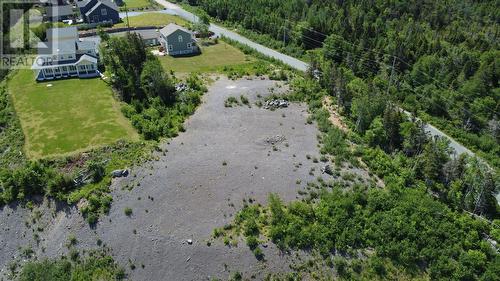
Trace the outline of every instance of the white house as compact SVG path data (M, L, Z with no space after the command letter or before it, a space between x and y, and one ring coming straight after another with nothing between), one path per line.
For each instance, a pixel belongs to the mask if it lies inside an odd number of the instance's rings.
M47 30L47 38L48 42L40 43L38 47L38 55L32 66L35 75L35 79L39 81L72 77L87 78L100 76L100 74L97 68L98 58L97 43L93 41L83 41L78 38L77 27L67 27L65 28L55 28Z

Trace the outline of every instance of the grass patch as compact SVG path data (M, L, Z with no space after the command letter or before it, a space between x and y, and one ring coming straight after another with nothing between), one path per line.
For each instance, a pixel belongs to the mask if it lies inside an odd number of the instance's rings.
M131 27L148 26L165 26L170 23L174 23L183 26L187 26L188 22L178 16L161 13L148 13L146 14L142 14L135 16L130 16L129 19ZM114 25L114 27L127 27L126 20L125 18L121 23Z
M61 155L89 149L95 147L113 143L120 139L133 140L138 140L139 136L120 112L120 104L113 98L111 89L102 81L98 79L71 79L39 83L35 82L32 72L27 70L21 70L8 82L8 89L13 101L25 135L25 152L31 158L40 158L48 156ZM46 86L52 84L51 88Z
M142 9L150 7L154 5L152 1L150 0L124 0L124 2L129 10L134 9ZM120 10L123 10L125 7L125 5L121 7Z
M175 57L167 56L159 57L161 63L165 70L181 73L200 72L223 72L229 70L230 67L249 66L258 61L254 57L246 55L238 49L224 42L219 41L217 44L205 46L201 46L202 52L200 55L187 57Z
M91 251L87 256L80 258L78 251L71 251L69 260L65 257L58 259L44 259L40 261L30 261L24 265L16 279L21 281L44 280L58 281L75 280L123 280L125 277L125 271L117 265L111 256L106 255L104 252Z
M23 152L24 138L20 123L17 117L10 97L6 89L6 84L4 80L0 84L0 158L0 167L16 167L22 165L26 159Z

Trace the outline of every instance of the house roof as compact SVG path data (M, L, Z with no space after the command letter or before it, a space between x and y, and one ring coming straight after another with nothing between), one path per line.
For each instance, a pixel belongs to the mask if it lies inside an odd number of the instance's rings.
M114 2L107 0L99 0L96 5L92 7L89 11L86 12L86 16L88 16L93 12L99 7L102 5L106 6L116 11L118 11L119 8L118 7Z
M89 50L96 49L96 45L97 45L95 41L90 41L91 40L87 41L77 41L77 49L80 50Z
M50 41L70 39L77 40L78 36L77 28L75 27L67 27L63 28L52 28L47 30L47 38L50 43Z
M50 55L50 56L54 55L71 54L75 54L76 52L76 45L75 41L71 40L64 40L60 41L55 41L46 43L42 43L40 42L37 47L38 47L38 54L41 55Z
M157 30L142 30L139 32L136 33L141 36L141 38L145 40L158 38L159 36L159 34Z
M69 5L63 5L61 6L51 6L47 7L46 13L48 17L64 16L68 16L73 14L73 10L71 6Z
M31 69L36 70L47 68L50 68L50 66L56 67L57 66L66 66L77 65L83 61L88 61L95 64L97 63L97 58L87 54L84 54L76 58L75 60L61 61L50 61L50 64L46 64L47 60L43 59L43 57L42 56L38 56L35 60L31 68ZM43 61L43 65L38 64Z
M76 5L80 8L80 7L84 7L88 5L92 0L86 0L82 1L76 1Z
M62 54L75 54L76 52L76 44L74 40L64 40L62 41L56 41L49 43L50 45L49 49L52 49L51 54L55 55Z
M77 64L84 60L89 61L93 63L97 63L97 58L94 57L87 54L85 54L80 57L80 59L75 63Z
M178 25L173 23L171 23L169 24L160 30L160 33L165 37L170 35L176 31L179 30L183 31L187 33L192 34L189 30Z
M89 40L82 41L66 40L57 41L45 43L40 42L38 45L38 54L44 56L62 55L71 54L77 54L77 50L87 51L88 50L95 50L97 53L97 42Z
M86 50L95 49L96 43L93 41L77 41L76 44L77 45L79 50Z

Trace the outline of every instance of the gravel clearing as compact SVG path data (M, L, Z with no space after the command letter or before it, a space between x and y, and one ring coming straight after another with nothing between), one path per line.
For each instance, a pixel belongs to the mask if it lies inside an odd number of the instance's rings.
M319 173L315 176L308 174L312 167L318 172L324 164L307 160L306 155L319 156L316 126L306 124L307 106L292 103L287 107L270 111L256 106L224 107L224 101L230 96L246 96L252 105L262 96L261 100L267 96L271 87L283 92L286 87L275 87L279 82L257 79L253 80L243 79L233 81L223 77L211 85L202 105L185 125L186 131L162 146L167 154L158 153L159 161L144 163L141 167L132 169L128 177L114 179L112 186L113 203L109 215L102 216L94 229L89 227L74 207L52 212L45 202L40 208L44 211L45 228L40 234L41 241L37 247L24 222L30 215L26 209L7 207L0 211L0 248L0 265L5 273L13 256L19 256L18 246L32 244L38 256L58 256L67 252L66 242L69 234L74 234L78 241L76 248L97 248L97 240L101 239L117 262L124 267L132 280L205 280L215 277L226 280L232 271L241 271L244 277L249 278L253 275L259 280L264 278L267 272L286 272L293 257L283 254L270 243L264 250L266 262L259 262L242 240L237 247L228 247L218 240L208 246L206 242L211 236L213 229L231 222L235 213L243 206L243 199L251 198L259 203L266 203L269 193L277 193L285 200L297 199L297 191L304 188L307 182L315 180ZM123 211L129 207L133 212L129 217ZM134 184L134 188L129 191L125 186ZM29 233L26 238L20 235L23 231ZM130 269L130 264L135 264L135 270Z

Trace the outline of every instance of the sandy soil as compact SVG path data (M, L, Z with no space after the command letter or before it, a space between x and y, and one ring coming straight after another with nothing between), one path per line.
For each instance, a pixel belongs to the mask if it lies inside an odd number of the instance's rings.
M305 105L291 104L288 108L272 111L259 108L254 105L258 94L265 96L276 83L268 80L242 80L233 81L222 78L214 83L204 97L204 103L185 125L187 131L163 146L168 151L165 155L159 154L159 160L146 163L134 169L129 177L115 181L112 185L113 204L109 215L102 216L94 230L89 227L75 208L57 209L44 203L39 207L44 215L36 225L43 224L45 229L39 233L41 241L37 247L33 237L35 225L26 226L24 222L33 216L27 209L7 207L0 211L0 266L4 275L8 270L8 264L14 258L21 260L19 247L31 245L39 257L48 256L52 257L67 253L66 243L69 234L74 234L78 240L77 247L84 249L97 248L97 239L101 239L119 264L125 267L131 280L205 280L215 277L227 279L231 271L241 271L247 279L253 275L260 280L269 272L286 272L291 259L288 255L282 255L273 245L263 249L267 262L258 262L242 240L237 247L231 248L218 241L208 247L206 243L215 227L220 227L230 222L243 204L243 199L252 198L258 202L265 203L270 192L277 193L285 200L292 200L298 197L297 191L320 175L321 164L306 159L306 155L319 157L316 126L306 124L307 112ZM252 107L242 106L227 108L223 104L227 97L245 95L251 101ZM282 134L287 140L275 145L276 149L265 140ZM123 212L127 206L133 210L132 217L127 217ZM308 173L313 167L317 170L313 176ZM136 270L130 270L129 263L136 265ZM124 187L134 184L134 188L130 191ZM187 238L194 240L192 245L186 243ZM300 178L301 184L296 183Z

